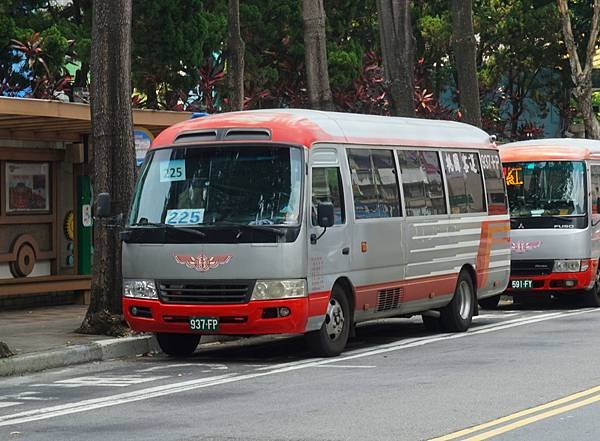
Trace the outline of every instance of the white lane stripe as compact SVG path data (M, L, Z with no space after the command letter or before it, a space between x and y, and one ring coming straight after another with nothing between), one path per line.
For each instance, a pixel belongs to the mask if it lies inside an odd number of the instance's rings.
M495 314L481 314L472 318L475 320L476 319L501 318L500 318L515 316L519 315L521 313L508 313L503 315Z
M20 405L23 403L19 402L13 402L7 401L9 402L0 402L0 408L12 407L13 406Z
M337 363L425 345L446 340L457 339L526 325L554 319L600 311L599 309L587 309L546 314L527 319L517 319L496 324L479 327L474 330L458 334L443 334L435 337L419 338L397 344L392 343L380 346L376 349L361 350L353 351L344 356L340 356L333 359L318 359L314 361L305 363L293 362L284 367L265 372L239 375L226 375L194 380L149 388L111 396L26 411L10 415L0 416L0 427L40 420L117 405L208 387L253 379L275 374L284 373L316 366Z
M327 365L319 365L314 367L321 368L334 368L353 369L367 369L376 368L376 366L374 365L344 365L331 364Z

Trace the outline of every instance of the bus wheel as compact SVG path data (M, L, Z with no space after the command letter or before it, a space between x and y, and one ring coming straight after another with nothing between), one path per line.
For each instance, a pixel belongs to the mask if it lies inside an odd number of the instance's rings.
M600 307L600 268L596 275L596 279L593 287L589 290L585 290L583 294L583 301L585 306L592 307Z
M467 272L461 271L458 278L454 295L451 302L446 306L440 310L440 322L443 330L450 332L465 332L470 326L475 309L475 294L471 277Z
M339 355L345 347L349 337L351 320L350 308L348 300L343 289L336 285L333 289L329 302L325 320L320 330L307 333L306 340L310 350L319 356L330 357Z
M196 334L186 334L164 333L157 333L156 336L157 340L162 351L169 356L182 357L191 355L196 349L199 343L201 336Z
M488 298L479 299L478 302L481 307L485 309L496 309L499 303L501 295L494 295L496 296L486 297Z

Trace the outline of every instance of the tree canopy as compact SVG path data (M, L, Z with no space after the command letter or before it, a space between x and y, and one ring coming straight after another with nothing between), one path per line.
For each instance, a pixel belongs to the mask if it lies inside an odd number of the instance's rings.
M561 120L554 131L562 134L573 117L572 85L556 0L473 0L473 20L477 49L477 67L484 129L510 140L543 135L545 122L552 115ZM133 0L132 93L134 106L160 109L226 111L223 98L228 96L227 25L228 0ZM43 0L0 0L0 94L73 100L73 87L89 87L91 25L91 0L74 0L70 2L50 2ZM244 108L305 107L308 103L301 2L294 0L247 0L240 3L241 37L245 43ZM376 2L372 0L324 0L329 81L336 110L383 114L390 114L390 92L384 76ZM418 116L459 119L456 63L452 45L452 22L448 0L429 0L412 4L412 22L415 41L415 104ZM570 0L573 31L585 40L593 14L587 0ZM578 47L583 57L586 48Z

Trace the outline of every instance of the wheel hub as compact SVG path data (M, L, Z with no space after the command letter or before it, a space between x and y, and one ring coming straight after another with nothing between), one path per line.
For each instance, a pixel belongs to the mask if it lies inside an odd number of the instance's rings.
M327 334L331 340L336 340L340 336L343 331L345 318L344 317L343 310L340 304L336 299L332 298L329 302L326 317L326 328Z

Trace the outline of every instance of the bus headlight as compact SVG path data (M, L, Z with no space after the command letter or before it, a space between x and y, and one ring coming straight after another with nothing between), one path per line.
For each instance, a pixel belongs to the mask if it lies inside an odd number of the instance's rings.
M153 280L137 279L123 279L123 296L132 298L153 299L157 299L158 295L155 283Z
M264 300L290 298L305 297L307 293L306 279L291 279L289 280L257 280L252 295L251 300Z
M561 273L570 272L579 272L581 267L581 260L555 260L553 268L553 272Z

